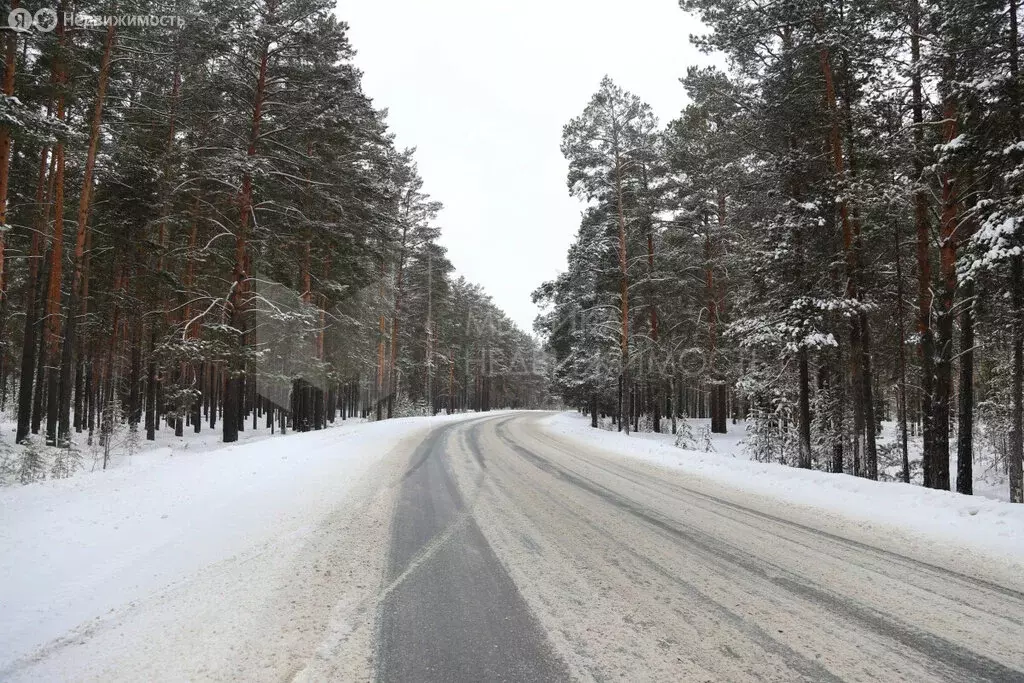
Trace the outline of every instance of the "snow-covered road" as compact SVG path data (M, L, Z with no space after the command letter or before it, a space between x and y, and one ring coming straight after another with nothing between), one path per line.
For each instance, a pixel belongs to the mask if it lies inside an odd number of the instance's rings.
M872 523L803 501L798 505L727 481L622 455L613 436L576 435L541 413L383 422L253 444L117 479L104 474L74 485L30 487L1 493L5 582L0 582L0 680L488 680L493 678L611 680L999 680L1024 680L1024 581L1013 553L952 552L949 539L882 522ZM80 518L69 521L71 567L57 538L32 539L88 500L101 500L105 520L130 517L123 537L97 530L95 551ZM995 508L964 523L986 528L1004 519ZM864 507L896 499L861 490ZM178 515L188 519L177 532L159 531ZM40 525L25 532L8 530L8 522ZM135 507L152 517L131 522Z
M1008 572L996 578L980 569L988 562L978 556L975 570L963 564L955 571L891 551L887 527L878 526L873 544L860 526L859 541L848 540L833 516L792 522L789 507L639 461L618 457L544 429L538 418L514 417L473 424L476 434L450 455L464 496L484 466L480 487L472 494L474 518L575 676L603 680L999 680L1024 680L1024 595L1021 577Z
M272 437L199 452L189 449L136 457L131 466L0 491L0 680L280 680L307 668L321 649L330 652L336 641L346 643L344 664L356 673L368 670L372 644L373 604L384 567L394 494L411 452L435 427L474 416L456 415L449 417L400 419L376 423L350 423L323 431ZM332 650L331 666L342 664Z

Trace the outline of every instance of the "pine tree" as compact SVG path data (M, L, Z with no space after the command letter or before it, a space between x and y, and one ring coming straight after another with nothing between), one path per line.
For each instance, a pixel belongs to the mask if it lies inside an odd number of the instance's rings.
M569 161L569 187L572 194L608 207L617 224L619 274L620 360L619 374L621 386L617 412L621 425L628 435L633 402L630 369L630 324L629 301L630 264L628 230L638 220L646 220L640 212L628 212L629 193L637 194L642 190L644 162L647 152L654 147L658 124L647 104L617 86L606 76L582 115L566 124L563 130L562 152ZM624 399L627 407L621 407Z

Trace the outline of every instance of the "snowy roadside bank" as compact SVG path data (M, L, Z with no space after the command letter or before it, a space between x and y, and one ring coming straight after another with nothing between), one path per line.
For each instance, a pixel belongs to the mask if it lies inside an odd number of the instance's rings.
M966 559L979 552L999 557L1006 569L1020 569L1024 562L1024 506L893 482L877 482L850 476L803 470L772 463L761 463L720 454L686 450L675 447L668 436L662 439L627 437L621 433L592 429L586 417L570 413L561 413L542 421L542 426L554 435L599 448L616 456L633 458L691 477L696 484L706 482L762 499L756 502L769 513L775 507L781 506L810 520L827 521L856 537L859 532L869 532L874 538L891 531L892 545L921 556L939 552L953 560Z
M270 543L288 544L312 534L318 525L345 505L359 480L373 475L373 466L406 439L413 439L437 424L479 416L468 414L431 418L407 418L375 423L350 424L330 429L225 446L203 452L192 450L136 456L133 466L0 490L0 675L6 667L89 621L189 579L200 571ZM248 586L254 600L259 600L260 586Z

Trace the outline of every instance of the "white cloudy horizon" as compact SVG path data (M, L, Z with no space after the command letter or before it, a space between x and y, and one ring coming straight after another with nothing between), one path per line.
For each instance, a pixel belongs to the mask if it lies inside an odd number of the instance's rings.
M609 0L524 0L510 6L459 0L426 3L419 0L339 0L336 14L350 25L350 40L357 53L355 63L364 73L364 89L378 108L388 109L388 123L399 147L414 147L425 190L445 206L437 221L456 272L481 285L503 311L528 333L538 309L530 302L530 292L565 269L565 253L578 227L581 204L568 195L565 178L567 166L559 150L562 125L582 111L605 74L649 103L663 123L677 115L687 101L680 80L689 65L709 63L709 59L690 44L689 35L703 31L700 22L683 12L674 0L634 0L627 5Z

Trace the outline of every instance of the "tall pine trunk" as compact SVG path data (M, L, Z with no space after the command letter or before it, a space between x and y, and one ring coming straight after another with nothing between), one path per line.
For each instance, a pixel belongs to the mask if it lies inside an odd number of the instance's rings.
M1012 411L1012 424L1008 471L1011 502L1024 503L1024 418L1024 400L1022 400L1024 385L1024 259L1020 254L1011 260L1011 297L1013 309L1012 332Z
M618 253L620 288L621 320L621 336L620 340L621 356L621 367L620 374L623 387L620 392L624 391L626 395L630 396L629 353L628 291L628 283L625 221L621 180L621 163L617 139L615 145L615 178L617 201L618 235ZM625 422L625 434L629 435L629 421L628 417L620 422L620 430ZM620 408L620 418L622 413Z
M861 310L859 240L859 231L851 214L851 209L845 196L841 196L839 203L847 282L846 287L846 297L858 304L858 311L850 323L851 337L851 349L850 354L854 420L854 473L877 479L877 460L875 444L875 425L873 405L873 392L870 366L869 329L866 313ZM819 60L825 84L825 99L831 120L829 143L834 174L837 181L842 182L846 176L836 99L836 94L829 49L824 44L819 51ZM863 437L865 446L863 467L861 466L859 445ZM819 17L819 33L823 30Z
M910 0L909 31L910 35L912 64L911 85L914 151L913 166L914 179L917 184L914 194L915 229L917 250L918 304L918 331L920 339L921 383L921 411L923 446L922 461L925 486L933 486L935 470L933 409L934 395L934 340L931 322L932 293L931 280L930 233L929 205L924 176L924 117L922 65L920 50L920 0Z
M393 417L394 405L397 389L397 360L399 341L398 337L399 331L399 319L402 303L404 270L406 255L407 226L403 226L403 234L401 247L398 257L395 287L394 302L390 342L390 363L389 368L387 416L389 420Z
M1012 346L1012 384L1011 388L1012 422L1008 471L1009 477L1010 502L1024 503L1024 255L1017 253L1011 258ZM1010 36L1009 64L1012 88L1011 93L1015 140L1019 145L1022 138L1021 123L1021 108L1022 86L1020 81L1018 48L1019 40L1017 12L1018 8L1017 0L1009 0Z
M237 331L239 348L229 362L229 372L224 400L223 439L225 443L237 441L242 421L242 409L244 385L244 364L241 358L245 342L243 307L248 274L247 241L248 226L252 209L252 175L247 170L243 177L240 195L240 214L235 243L235 257L234 280L230 303L232 327ZM256 156L265 94L270 45L263 45L256 83L249 145L246 155L251 159Z
M70 444L70 406L72 389L71 378L80 292L82 288L85 248L92 187L106 90L109 74L111 58L116 33L114 24L110 23L107 30L99 74L95 105L92 119L82 187L77 216L77 226L74 251L74 266L71 287L68 299L60 372L59 421L58 442Z
M900 431L900 442L902 461L902 481L910 484L910 472L907 425L907 395L905 343L906 335L904 324L904 303L901 243L899 229L899 221L894 221L896 281L896 310L898 339L897 352L898 392L898 413L897 417Z
M147 364L147 373L145 407L145 417L146 439L150 441L155 440L155 435L157 419L156 410L156 401L157 377L155 351L156 341L156 331L150 329L149 350Z
M65 145L63 138L58 138L55 151L56 163L54 185L54 215L44 321L44 352L47 363L45 367L46 387L46 442L51 445L57 444L58 392L59 366L52 365L59 358L61 323L61 288L63 269ZM55 80L58 89L57 106L57 117L62 122L66 121L65 97L66 73L63 51L65 47L62 5L57 24L58 38L58 55L54 63Z
M649 287L650 302L649 306L651 339L655 352L655 356L652 369L655 375L653 392L654 398L652 402L652 425L654 433L661 433L661 409L659 399L661 392L662 381L661 376L660 354L658 342L659 336L657 307L654 302L653 283ZM654 255L653 224L649 223L647 234L647 251L648 279L650 284L654 274ZM646 176L645 178L645 190L646 188Z
M708 310L708 341L711 388L710 407L712 433L726 433L727 429L726 422L724 394L725 390L724 380L718 371L717 346L719 317L718 294L714 277L714 262L716 248L709 228L705 235L705 293ZM725 195L720 189L717 196L718 214L717 218L719 230L724 229L725 215Z
M960 364L959 373L957 455L958 459L957 467L956 488L958 493L973 495L973 451L974 365L974 282L969 280L964 283L962 292L964 308L960 318Z
M451 348L449 351L449 368L448 391L448 414L453 414L455 411L454 378L455 363L454 358L454 352Z
M7 359L10 352L6 330L8 306L8 281L5 265L9 177L11 150L11 126L0 126L0 408L6 400ZM17 38L17 34L13 32L6 38L4 65L3 94L9 98L14 96ZM18 0L11 0L11 11L18 9Z
M799 456L798 467L810 470L812 464L810 422L809 375L809 369L808 352L806 346L801 346L798 351L799 373L799 383L800 387L799 396Z
M945 490L950 488L949 462L950 458L949 441L952 387L953 335L954 298L957 286L956 266L957 230L959 217L956 179L951 169L946 168L942 175L942 208L940 222L939 260L941 284L936 324L936 350L935 381L933 403L933 454L931 483L926 482L930 487ZM947 93L944 99L943 114L943 141L949 143L958 135L957 106L952 93ZM947 86L952 87L949 76Z
M38 334L38 295L40 272L40 262L43 257L43 235L47 221L46 215L49 198L46 190L49 149L44 147L41 153L37 180L36 197L38 215L32 237L29 257L28 276L26 283L24 333L19 387L16 443L20 443L29 435L32 415L33 393Z

